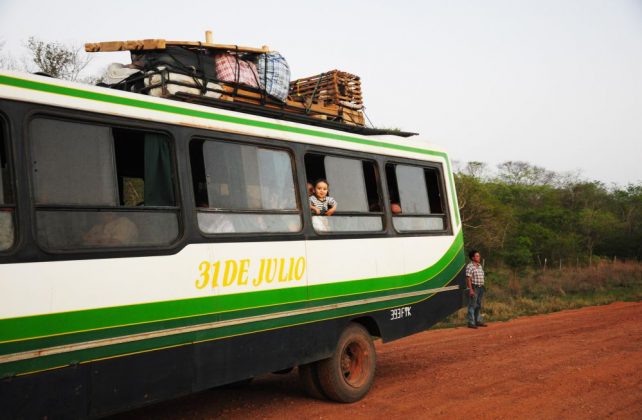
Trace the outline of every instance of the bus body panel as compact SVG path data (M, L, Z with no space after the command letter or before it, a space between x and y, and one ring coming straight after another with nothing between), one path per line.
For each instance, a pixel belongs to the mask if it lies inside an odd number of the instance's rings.
M342 329L350 322L361 322L373 335L389 341L425 330L461 307L465 288L463 240L451 165L447 153L422 141L359 136L338 131L40 77L4 72L0 73L0 109L15 189L16 240L13 248L0 255L0 403L12 417L95 417L330 357ZM62 252L46 249L37 243L29 150L31 120L38 117L57 118L160 131L172 138L180 236L168 246L133 249ZM206 236L199 232L190 176L189 143L195 139L223 139L284 149L292 153L303 230L296 233ZM307 209L303 157L308 152L371 160L379 174L378 183L384 204L390 200L385 183L385 164L425 165L438 170L446 211L444 231L400 234L393 229L391 212L384 207L381 232L322 234L313 230Z

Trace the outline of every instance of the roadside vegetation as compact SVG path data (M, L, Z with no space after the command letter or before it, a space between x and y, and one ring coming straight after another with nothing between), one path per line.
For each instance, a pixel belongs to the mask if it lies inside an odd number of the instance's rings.
M487 321L501 321L516 317L621 301L642 301L642 183L608 187L600 182L583 180L576 174L560 174L523 162L504 162L494 171L481 162L471 162L458 169L456 180L463 224L466 251L474 248L481 252L486 273L487 290L483 312ZM465 325L466 320L465 307L439 326Z
M526 316L596 305L603 305L618 301L642 301L642 263L632 261L624 262L600 260L591 267L552 269L547 270L529 269L519 273L505 268L487 269L487 285L483 311L484 318L488 322L504 321L521 316ZM466 326L466 308L462 308L443 322L438 327Z

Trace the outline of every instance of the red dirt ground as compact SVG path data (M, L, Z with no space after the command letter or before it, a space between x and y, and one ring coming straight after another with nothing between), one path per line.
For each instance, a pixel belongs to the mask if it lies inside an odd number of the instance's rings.
M244 419L249 418L283 419L318 418L465 418L642 418L642 302L584 308L490 324L487 328L475 330L460 328L429 331L386 344L377 343L377 373L374 386L364 400L348 405L310 399L305 395L297 380L296 371L286 375L267 375L240 389L216 389L126 413L121 418L179 419L206 418Z

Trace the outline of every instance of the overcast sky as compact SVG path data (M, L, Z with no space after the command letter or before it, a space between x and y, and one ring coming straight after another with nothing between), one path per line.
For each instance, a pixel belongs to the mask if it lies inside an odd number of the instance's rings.
M295 79L336 68L361 76L367 114L376 126L400 128L421 133L422 137L447 148L455 161L478 160L494 165L505 160L522 160L560 172L580 170L585 178L623 185L642 180L642 0L529 0L333 1L314 2L296 1L124 1L116 0L97 2L57 0L52 2L0 0L0 41L4 41L3 53L19 57L25 53L22 45L29 36L78 45L88 42L153 38L177 40L204 40L204 30L213 30L215 42L254 46L268 45L286 56ZM89 71L98 72L111 61L129 62L128 53L98 53Z

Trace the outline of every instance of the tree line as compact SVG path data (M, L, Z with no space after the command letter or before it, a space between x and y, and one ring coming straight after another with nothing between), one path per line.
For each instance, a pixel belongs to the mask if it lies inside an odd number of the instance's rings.
M489 166L480 162L470 162L458 168L455 177L466 249L479 249L490 265L521 269L529 267L570 267L591 265L604 258L642 261L642 183L608 187L601 182L581 180L578 174L561 174L524 162L507 161L499 165L491 175Z

